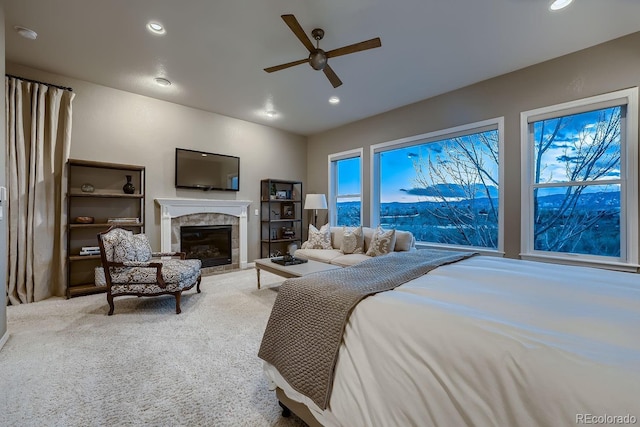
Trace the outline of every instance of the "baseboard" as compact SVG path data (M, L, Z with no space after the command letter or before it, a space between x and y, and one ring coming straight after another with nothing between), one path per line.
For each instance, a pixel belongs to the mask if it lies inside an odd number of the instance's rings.
M4 345L8 340L9 338L9 334L7 330L0 340L0 351L1 351Z

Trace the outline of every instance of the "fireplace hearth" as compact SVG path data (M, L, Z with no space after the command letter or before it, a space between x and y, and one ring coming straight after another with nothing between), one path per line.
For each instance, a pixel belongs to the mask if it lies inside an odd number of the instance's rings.
M180 226L180 251L185 252L188 259L200 259L202 263L203 268L232 264L232 225L207 225L203 226Z

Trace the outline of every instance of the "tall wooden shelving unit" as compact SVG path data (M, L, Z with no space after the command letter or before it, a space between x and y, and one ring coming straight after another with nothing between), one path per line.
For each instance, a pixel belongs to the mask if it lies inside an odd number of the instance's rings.
M87 246L98 246L97 234L107 229L114 224L107 222L109 218L137 218L140 222L118 223L119 226L136 232L144 232L145 204L145 166L108 163L84 160L68 159L67 211L67 297L106 292L106 286L95 286L95 268L101 265L100 255L79 255L81 248ZM134 194L125 194L123 190L127 175L131 175L135 190ZM90 224L77 223L75 219L83 216L94 217L94 222ZM94 192L82 191L83 184L92 184Z
M261 184L261 258L271 257L286 254L288 247L292 242L300 246L302 239L302 182L273 179L262 179ZM285 234L284 229L288 230L294 235Z

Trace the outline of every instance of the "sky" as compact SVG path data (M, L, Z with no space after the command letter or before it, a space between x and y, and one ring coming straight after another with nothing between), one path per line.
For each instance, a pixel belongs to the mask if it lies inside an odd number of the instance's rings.
M613 115L620 115L620 106L606 109L573 115L563 119L563 126L551 146L544 154L540 162L542 166L540 178L540 183L555 183L568 181L567 170L567 165L571 165L576 162L576 157L580 146L586 149L593 145L594 140L600 141L602 137L596 138L598 117L601 111L605 116L605 120L609 121ZM604 176L598 179L620 179L620 161L618 160L614 167ZM552 133L558 120L552 119L546 121L544 129L544 138L548 139ZM609 150L607 154L619 154L620 150L620 132ZM534 140L538 141L543 133L541 122L534 124Z
M400 202L415 202L433 200L427 195L420 195L416 188L425 188L416 181L416 170L414 166L421 158L423 165L428 158L446 163L449 156L445 141L432 142L414 146L386 151L380 153L380 165L382 177L381 188L381 203ZM563 119L563 126L552 145L545 153L541 160L542 170L540 182L567 182L567 165L576 164L576 156L582 143L583 150L593 143L600 111L577 114ZM338 162L339 194L357 194L360 190L360 157ZM607 174L599 179L620 179L620 161L618 160ZM497 180L498 172L497 164L486 155L483 159L492 176ZM547 139L557 119L546 120L544 130ZM620 107L613 107L601 111L609 118L614 114L620 114ZM619 135L608 154L621 151ZM539 139L543 128L537 123L534 127L534 138ZM605 191L604 186L593 187L593 191ZM445 182L453 182L453 180L445 177ZM498 131L487 131L487 134L496 133ZM557 191L563 191L567 188L558 188ZM609 187L611 189L619 187L614 185ZM557 190L547 190L552 193Z
M359 194L361 190L361 186L360 179L361 175L360 171L361 167L361 157L356 157L343 160L337 161L338 187L338 195L355 194Z
M381 173L383 177L381 185L381 203L403 202L435 201L439 199L429 195L434 191L424 191L426 185L417 181L419 175L430 185L442 183L442 181L431 181L428 172L427 163L430 158L432 162L447 162L450 158L450 150L446 145L451 144L450 140L443 140L387 151L380 153L380 163ZM497 180L498 174L497 164L487 156L483 156L485 166ZM443 176L443 182L450 183L456 182L446 173L447 167L439 169ZM474 136L463 137L463 142L471 144ZM497 135L497 131L485 131L486 135ZM416 165L423 165L421 175L416 169Z
M416 175L414 167L414 161L420 156L416 147L410 147L406 148L384 152L380 154L380 165L384 178L381 187L381 203L398 202L415 202L421 200L419 196L410 194L407 190L411 190L416 186L415 179Z

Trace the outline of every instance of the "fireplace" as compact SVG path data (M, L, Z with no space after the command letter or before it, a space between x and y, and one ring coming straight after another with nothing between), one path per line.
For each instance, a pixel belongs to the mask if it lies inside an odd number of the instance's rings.
M215 225L232 224L232 264L210 268L220 271L229 271L235 268L245 269L248 265L248 245L247 212L248 206L253 202L246 200L227 200L172 198L156 198L155 202L160 208L160 242L161 252L180 251L180 227L195 225Z
M206 225L204 226L180 226L180 251L185 252L188 259L200 259L204 268L232 264L232 225Z

